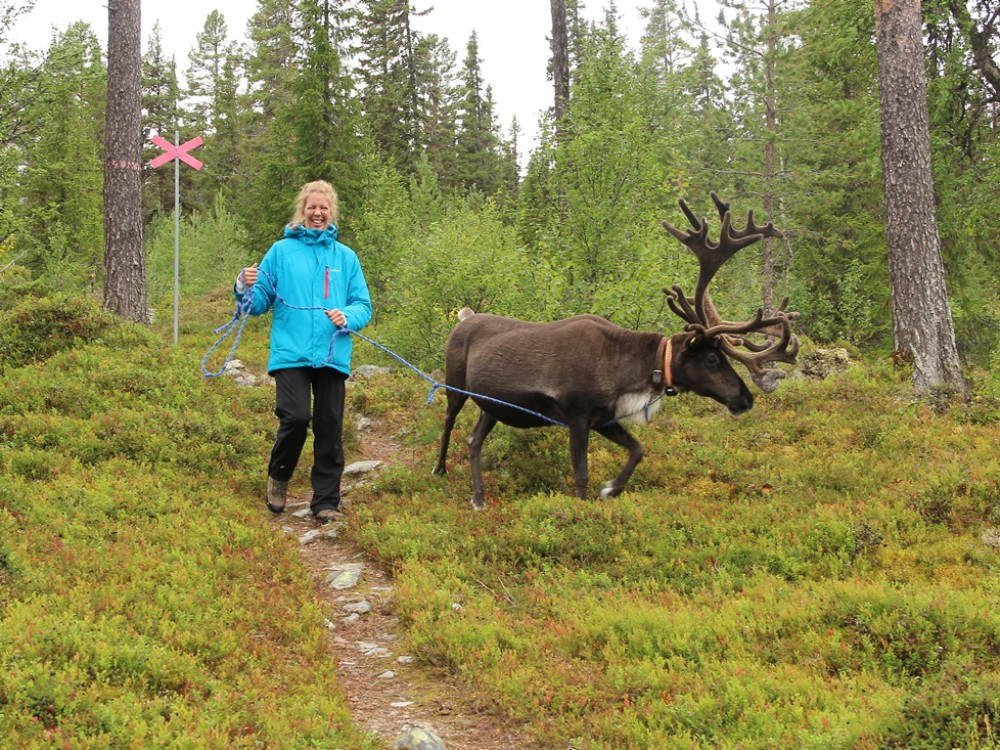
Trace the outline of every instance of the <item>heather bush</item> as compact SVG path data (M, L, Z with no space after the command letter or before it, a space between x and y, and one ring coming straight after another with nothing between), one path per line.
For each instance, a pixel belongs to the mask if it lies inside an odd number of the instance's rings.
M16 739L16 747L144 748L153 747L377 748L380 744L353 723L325 645L324 613L313 598L311 577L301 566L295 545L259 520L255 480L269 443L273 392L237 387L229 378L206 380L185 347L169 348L158 335L103 315L90 300L20 302L7 316L18 324L7 332L8 352L31 352L9 360L0 389L0 653L0 737ZM207 334L187 345L204 351Z

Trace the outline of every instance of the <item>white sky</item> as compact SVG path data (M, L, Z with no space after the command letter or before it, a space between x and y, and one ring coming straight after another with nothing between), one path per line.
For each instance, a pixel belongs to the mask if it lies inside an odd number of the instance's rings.
M539 115L551 104L552 90L545 74L550 53L548 39L551 22L549 3L544 0L428 0L412 3L415 9L434 7L428 15L414 20L416 29L447 38L460 66L470 34L476 30L485 82L491 86L503 135L508 136L512 118L516 114L522 133L521 151L531 150L536 140ZM160 21L163 49L176 60L182 76L187 66L188 52L195 44L195 35L203 29L206 17L213 9L222 12L232 40L245 41L247 21L257 8L256 0L144 0L141 12L143 53L155 22ZM12 41L20 41L39 51L48 48L54 31L64 31L72 22L87 21L105 45L107 30L107 0L36 0L34 12L18 21L11 33ZM623 29L628 30L632 47L637 47L642 25L638 9L653 4L648 0L619 0L617 6ZM592 20L604 18L605 0L589 0L585 15Z

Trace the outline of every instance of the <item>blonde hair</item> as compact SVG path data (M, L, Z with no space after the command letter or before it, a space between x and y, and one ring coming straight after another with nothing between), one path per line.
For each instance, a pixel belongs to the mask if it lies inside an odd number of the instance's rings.
M305 213L306 203L310 195L316 193L324 195L329 200L331 211L331 224L337 225L339 219L338 202L337 194L331 184L324 180L317 180L305 184L300 190L295 202L291 225L304 225L306 220Z

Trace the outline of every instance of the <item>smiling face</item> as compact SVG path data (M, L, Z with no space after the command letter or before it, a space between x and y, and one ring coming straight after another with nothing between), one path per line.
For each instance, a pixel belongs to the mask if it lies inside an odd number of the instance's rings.
M307 229L325 229L336 226L338 219L338 198L336 192L328 182L321 180L317 180L308 183L301 188L295 200L290 226L300 226Z
M309 229L325 229L329 226L333 212L328 197L322 193L316 192L309 194L305 200L304 211L305 227Z

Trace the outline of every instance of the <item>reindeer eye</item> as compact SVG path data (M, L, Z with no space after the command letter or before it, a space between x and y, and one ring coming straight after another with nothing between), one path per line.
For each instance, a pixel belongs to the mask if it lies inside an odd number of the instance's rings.
M720 369L721 363L721 358L718 352L714 351L708 351L705 357L705 364L709 369L714 371Z

